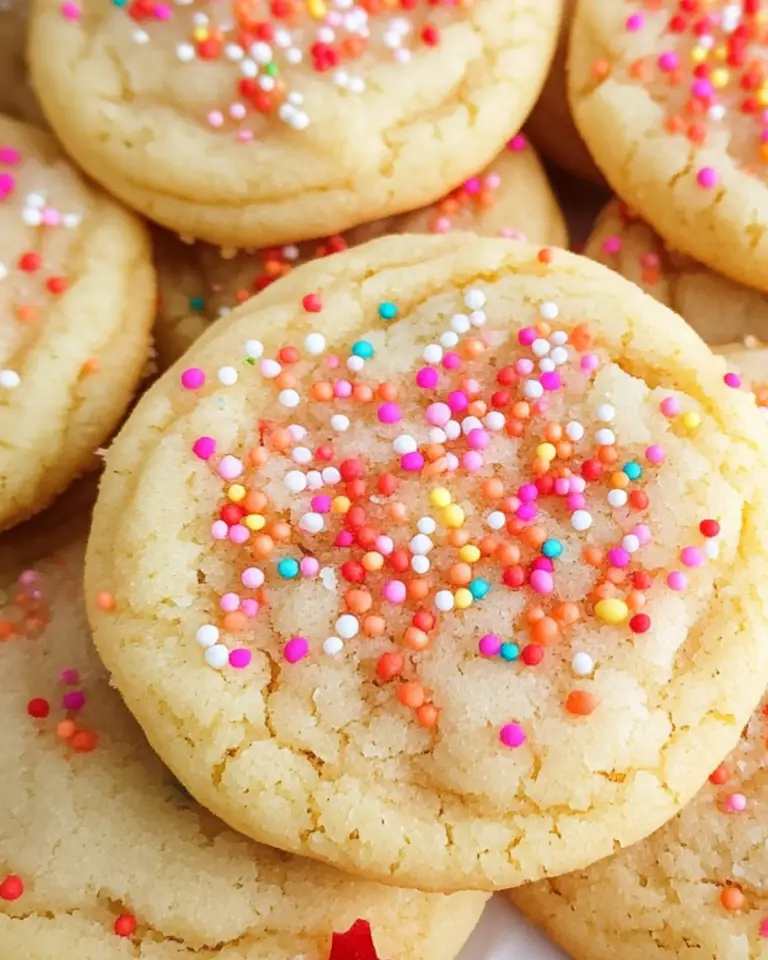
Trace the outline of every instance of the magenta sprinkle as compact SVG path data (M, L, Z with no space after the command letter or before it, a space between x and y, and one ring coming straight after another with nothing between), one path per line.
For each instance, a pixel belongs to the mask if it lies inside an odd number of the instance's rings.
M433 389L437 387L439 380L439 375L436 369L431 367L425 367L418 371L416 378L417 385L421 388L426 389Z
M309 652L309 643L306 637L294 637L285 644L283 649L283 653L286 660L291 663L295 663L307 656Z
M714 188L717 184L719 179L716 169L709 167L704 167L697 172L697 182L702 188L709 189Z
M237 648L229 652L229 663L233 668L242 669L248 666L251 662L252 656L251 651L245 648Z
M202 460L208 460L215 453L216 447L216 443L213 438L205 436L206 437L201 437L193 444L193 451L198 458Z
M63 685L69 686L79 683L79 671L74 668L69 668L61 671L59 678L59 682Z
M78 711L84 707L85 703L85 696L83 692L79 690L75 690L66 692L62 699L62 707L68 711Z
M499 739L504 745L510 748L518 748L526 742L526 735L521 726L515 722L502 727L499 733Z
M403 455L401 459L401 465L404 470L411 472L418 472L422 470L425 462L422 454L417 451L413 451Z
M379 407L377 413L378 418L381 423L392 424L399 422L402 418L401 410L397 404L390 402L385 402Z
M479 640L479 651L483 656L490 657L498 655L501 647L501 641L500 637L494 634L486 634Z
M739 375L733 372L729 372L724 375L724 383L729 387L733 388L737 388L741 387L742 383L741 379Z
M610 255L615 255L619 253L622 247L622 240L617 236L610 236L604 239L603 244L602 243L603 252Z
M181 383L184 388L190 390L196 390L201 388L204 384L206 379L204 371L199 368L189 368L181 373Z
M562 385L560 375L555 371L541 373L540 382L543 388L548 391L555 391L561 388Z
M517 152L526 149L528 145L528 141L524 134L518 133L509 140L507 146L509 150Z

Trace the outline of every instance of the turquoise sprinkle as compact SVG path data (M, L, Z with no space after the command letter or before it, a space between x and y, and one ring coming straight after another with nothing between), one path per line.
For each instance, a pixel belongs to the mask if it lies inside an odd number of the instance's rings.
M190 298L189 302L190 308L197 311L201 311L204 307L205 302L203 297L198 296Z
M642 475L643 471L641 466L635 462L628 462L622 468L624 472L630 480L634 481L639 479Z
M483 599L489 592L491 587L490 583L486 580L482 578L478 578L471 581L469 585L469 590L475 600Z
M548 539L541 545L541 554L548 558L554 559L560 556L563 551L563 545L558 539Z
M354 343L352 347L352 351L353 355L366 359L370 359L374 354L374 350L372 345L369 341L361 340Z
M385 320L392 320L398 315L398 308L394 303L385 301L379 304L378 311L381 318Z
M294 558L284 558L279 561L277 565L278 574L285 579L293 579L297 577L299 572L299 564Z
M517 659L520 653L519 647L517 644L510 642L506 642L501 645L499 654L502 659L506 661L513 661Z

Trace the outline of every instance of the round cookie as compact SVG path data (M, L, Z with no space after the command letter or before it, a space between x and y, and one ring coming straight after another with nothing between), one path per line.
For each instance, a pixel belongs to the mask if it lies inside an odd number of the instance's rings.
M28 21L28 0L0 0L0 113L12 116L24 121L42 127L46 125L30 85L25 62L25 49Z
M56 0L37 0L29 49L33 80L50 122L72 156L98 181L137 210L178 233L227 246L258 248L318 237L430 203L489 163L526 117L543 82L556 39L562 0L485 0L481 3L417 0L396 5L368 0L281 0L277 3L209 2L147 4L148 13L136 19L134 8L97 0L85 0L71 10Z
M563 17L557 46L547 79L536 104L526 123L526 128L536 146L555 164L582 178L602 184L603 179L576 127L568 104L566 66L571 23L576 0L565 0Z
M643 288L646 292L678 313L711 345L722 345L750 336L768 340L768 296L723 277L701 263L667 248L659 236L645 223L615 199L607 205L598 218L584 249L584 254L607 265Z
M568 246L568 236L563 216L540 161L522 134L517 134L490 166L437 203L427 208L358 227L342 235L306 243L298 247L268 248L251 253L220 250L202 243L191 246L172 236L158 235L156 249L160 302L154 333L159 365L164 370L215 320L306 260L333 253L388 233L419 232L446 233L453 229L472 230L482 234L511 236L563 247Z
M380 958L406 957L410 960L452 960L479 918L486 897L482 894L429 895L355 880L328 867L261 847L237 835L195 804L153 754L138 727L113 690L91 646L82 602L83 536L27 569L14 565L20 537L0 544L0 635L2 639L4 733L0 753L5 771L2 791L4 815L0 831L0 938L5 956L59 960L115 960L133 955L161 960L188 957L235 960L327 960L333 932L343 933L359 919L368 920Z
M162 757L201 802L243 833L367 876L426 889L500 888L578 868L648 834L678 810L735 742L768 676L765 528L768 523L765 427L750 397L724 384L724 365L678 317L615 274L584 258L515 241L458 235L387 237L299 268L206 332L143 398L109 452L88 549L87 598L96 644L118 688Z
M648 221L668 244L739 282L768 291L768 120L762 103L768 92L768 79L763 68L767 43L759 4L713 0L704 8L679 0L666 0L650 5L637 0L596 0L578 5L572 33L569 64L569 98L580 131L596 161L617 194Z
M0 416L0 530L42 509L77 476L91 467L94 451L106 440L122 418L136 388L148 356L155 295L154 274L147 234L141 223L83 180L63 157L52 138L14 120L0 118Z

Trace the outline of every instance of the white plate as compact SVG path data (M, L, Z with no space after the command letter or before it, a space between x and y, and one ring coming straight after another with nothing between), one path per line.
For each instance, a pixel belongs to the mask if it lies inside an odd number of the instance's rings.
M567 956L541 933L529 924L504 896L498 894L488 904L480 923L456 960L568 960Z

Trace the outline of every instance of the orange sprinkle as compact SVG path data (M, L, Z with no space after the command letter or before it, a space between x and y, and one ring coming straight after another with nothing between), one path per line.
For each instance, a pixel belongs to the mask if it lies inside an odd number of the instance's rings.
M329 402L333 397L333 388L331 384L327 382L316 382L311 387L310 392L313 399L320 402Z
M376 673L379 678L383 680L388 681L399 675L402 671L404 664L404 657L398 652L388 652L381 655L376 666Z
M468 531L464 529L457 529L455 528L450 530L448 537L450 544L457 549L468 543L470 539L470 535Z
M548 423L544 432L546 440L552 443L556 443L562 439L563 431L561 425L554 423Z
M483 482L482 488L481 488L483 497L490 500L498 499L502 497L504 493L504 486L501 480L497 478L489 478Z
M81 376L87 376L94 375L100 372L101 368L101 364L98 358L92 357L87 359L82 365L81 370Z
M416 709L422 706L425 701L425 693L422 684L415 681L409 681L400 686L397 693L399 701L404 705L412 709Z
M355 383L352 392L352 399L358 403L370 403L373 399L373 390L367 384Z
M720 896L721 905L727 910L732 911L738 911L742 909L745 902L745 898L741 890L734 886L727 886L722 889Z
M75 722L69 718L58 722L56 729L56 734L60 739L67 740L71 738L76 733L77 729Z
M243 506L247 513L251 513L262 514L268 505L268 501L266 496L263 492L254 490L247 493L243 501Z
M354 588L346 591L344 598L348 609L355 614L362 614L367 612L372 606L372 599L370 594L367 590Z
M571 330L570 341L579 352L584 352L589 348L592 342L592 333L588 324L579 324Z
M261 467L267 460L269 455L265 447L254 447L249 450L248 457L249 464L254 467Z
M631 590L626 598L626 602L629 608L634 612L641 610L646 605L646 596L643 592L636 590Z
M498 545L497 541L491 536L484 536L478 545L482 554L489 557L494 555L497 549Z
M7 640L14 635L14 626L9 620L0 620L0 642Z
M521 557L521 553L520 549L517 545L508 543L503 543L498 546L496 553L496 557L503 566L511 566L520 562Z
M96 593L95 602L98 609L104 612L111 612L115 610L116 604L115 598L110 592L104 591L100 591Z
M98 736L94 732L83 730L78 730L72 737L70 742L71 746L76 752L83 753L91 752L98 745Z
M279 428L274 431L270 438L270 443L273 449L279 452L283 452L291 446L292 440L290 433L286 428Z
M536 605L531 607L527 610L525 615L528 623L533 624L545 617L545 612L541 606Z
M548 248L541 248L537 255L537 260L543 264L547 264L551 263L553 255L551 250Z
M397 522L403 522L407 516L407 507L401 502L393 502L387 506L387 511L391 519Z
M416 709L416 715L418 723L423 727L428 728L436 727L439 716L439 710L432 704L425 703Z
M386 381L379 384L377 391L382 400L389 402L391 402L395 400L398 394L397 385L391 382Z
M239 611L232 611L225 614L222 621L222 625L226 631L234 633L241 632L245 629L247 622L245 615Z
M275 541L285 541L290 539L291 535L291 526L285 521L280 520L270 525L268 533Z
M550 645L556 642L559 638L560 630L556 620L554 618L545 616L532 625L532 636L535 643L544 646Z
M260 534L253 539L253 551L257 556L264 557L268 557L272 552L274 548L274 543L271 537L265 534Z
M283 370L275 379L275 384L282 390L295 388L297 384L297 379L294 374L290 373L289 371Z
M547 538L547 534L544 528L537 525L532 525L522 532L521 538L526 545L533 548L540 548Z
M600 80L605 79L610 74L611 68L609 61L605 58L599 58L592 64L592 72L595 77Z
M429 592L429 583L423 579L415 578L408 582L407 587L407 592L410 599L417 601L425 600Z
M412 650L417 651L425 649L429 643L429 637L425 632L413 626L409 626L405 631L403 635L402 644Z
M386 628L386 622L383 617L371 615L365 618L363 625L363 629L366 635L370 637L376 637L384 635Z
M563 602L557 606L553 612L553 616L564 625L569 625L577 622L580 618L580 612L578 607L575 603L569 602Z
M448 570L448 578L450 583L455 586L465 586L472 580L472 570L468 563L456 563Z
M570 693L565 702L565 709L570 713L579 716L586 716L592 713L596 708L598 704L595 696L587 691L575 690Z
M485 351L485 344L480 340L476 338L470 338L465 341L463 345L463 351L466 357L470 359L474 359L480 355Z
M583 555L585 562L591 566L596 567L602 566L604 562L604 555L603 551L596 547L588 547L584 549Z
M610 465L616 462L618 458L618 455L614 447L610 446L601 446L598 452L598 458L600 462L606 465Z

